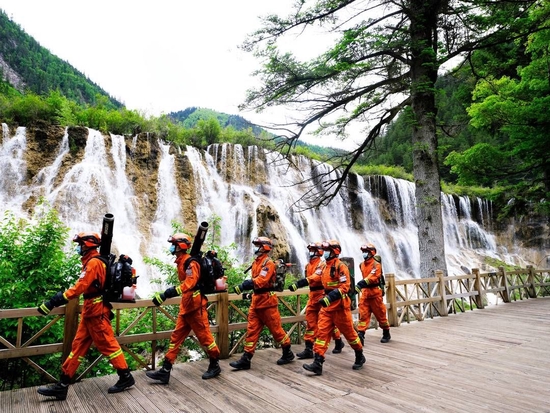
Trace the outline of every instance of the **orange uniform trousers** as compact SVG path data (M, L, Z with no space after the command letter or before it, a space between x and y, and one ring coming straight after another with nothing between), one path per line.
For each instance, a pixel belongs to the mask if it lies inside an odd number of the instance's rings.
M280 344L284 347L290 345L290 338L283 328L279 311L277 306L273 307L255 308L250 308L248 316L248 324L246 336L244 344L244 351L253 355L261 332L264 326L268 328L276 342Z
M318 324L319 312L322 307L318 302L324 295L324 290L314 291L310 292L305 314L306 326L306 330L304 334L304 341L314 343L316 337L318 333ZM338 328L334 327L332 334L332 338L336 340L341 338L341 334Z
M172 364L175 362L181 346L192 329L202 347L204 348L210 358L219 359L220 352L210 330L210 325L208 319L208 313L205 307L201 307L193 311L183 314L179 314L174 331L171 335L170 340L169 349L164 358Z
M109 318L107 314L102 315L94 317L86 317L82 318L79 325L73 342L71 351L69 355L62 365L62 373L71 378L74 376L80 364L93 342L100 353L107 357L110 362L115 369L119 370L128 368L126 361L121 348L115 337Z
M346 297L338 307L329 310L324 307L319 311L318 326L318 334L314 346L314 353L324 356L329 346L334 327L335 325L344 336L350 345L355 350L360 350L363 348L358 335L354 327L351 312L349 298Z
M387 309L383 300L382 292L380 291L379 295L362 295L359 302L359 321L357 327L358 331L366 331L370 324L371 315L374 314L379 324L382 329L389 329L390 325L387 318Z

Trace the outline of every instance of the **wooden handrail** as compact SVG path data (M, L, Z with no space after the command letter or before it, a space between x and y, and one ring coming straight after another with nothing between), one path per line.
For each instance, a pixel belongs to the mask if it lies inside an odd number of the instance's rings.
M404 321L408 322L438 316L447 316L450 311L454 313L469 310L485 308L491 295L495 301L507 302L550 295L550 269L528 268L506 272L502 267L496 272L481 272L477 269L473 269L471 274L445 277L442 271L437 271L434 277L417 279L397 280L394 274L386 274L388 319L391 326L397 327ZM23 358L28 362L34 364L28 357L62 352L63 358L69 354L72 342L76 332L81 306L76 299L66 305L52 310L45 326L24 342L23 333L25 319L31 317L41 317L35 308L7 309L0 309L0 320L17 319L17 334L15 340L11 341L4 337L6 333L0 331L0 359ZM162 307L157 308L150 299L140 299L133 303L113 303L113 310L116 316L115 325L115 334L120 344L128 351L127 345L140 342L151 342L151 351L155 354L157 341L168 339L173 330L158 331L158 315L174 319L165 307L171 305L179 305L180 297L175 297L165 301ZM209 307L215 314L211 328L221 352L221 359L230 357L238 345L230 349L230 333L247 328L246 313L237 309L233 302L243 299L239 294L223 293L208 295ZM304 309L300 297L308 294L307 288L295 292L285 291L277 294L285 309L290 310L290 315L281 317L283 324L292 324L288 329L298 331L298 340L301 339L302 324L305 320ZM58 322L63 322L64 340L60 343L34 344L41 335ZM140 321L148 312L152 313L151 332L130 334L127 332ZM121 312L139 308L140 314L125 327L121 328ZM230 310L244 320L230 322ZM286 301L287 297L298 297L294 307ZM143 362L144 366L154 366L154 360Z

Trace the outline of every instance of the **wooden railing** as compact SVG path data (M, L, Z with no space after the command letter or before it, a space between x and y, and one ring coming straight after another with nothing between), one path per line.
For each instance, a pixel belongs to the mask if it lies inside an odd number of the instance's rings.
M436 316L446 316L450 313L464 312L468 310L482 309L489 304L508 303L513 301L550 295L550 269L535 269L531 265L524 269L507 271L501 266L497 272L489 272L481 273L479 269L473 269L471 274L467 274L455 276L444 276L443 271L437 271L435 277L418 279L396 280L394 274L386 275L387 289L386 300L390 325L396 327L404 321L409 322L413 320L419 321Z
M483 309L486 305L550 295L550 269L538 270L531 267L525 269L506 272L502 267L496 272L481 273L478 269L473 269L471 274L455 276L444 276L443 272L437 272L436 277L419 279L397 280L393 274L386 274L388 318L392 327L398 327L402 322L419 321L426 319L474 309ZM77 327L81 306L76 299L64 306L55 308L45 320L45 325L24 342L25 320L31 317L41 317L35 308L0 310L0 319L17 319L17 332L14 343L5 338L5 332L0 333L0 359L21 358L39 372L54 382L55 378L33 361L30 357L61 352L63 360L68 356ZM166 300L162 307L156 307L150 299L137 300L133 303L114 303L114 332L122 348L144 368L155 368L155 357L158 341L168 339L173 330L159 330L159 317L166 317L175 324L176 310L173 306L179 305L179 296ZM221 351L221 358L227 358L236 352L245 337L244 333L230 342L231 333L240 330L245 330L247 325L247 313L235 303L243 298L238 294L221 293L208 296L208 309L214 316L211 323L211 330ZM304 313L308 290L302 289L295 292L285 291L278 294L280 304L285 309L282 321L289 335L296 331L295 336L299 342L303 334ZM54 325L63 322L64 334L63 343L36 344L37 340ZM145 360L127 345L150 341L152 360ZM83 378L101 359L101 355L84 370L77 379ZM123 324L121 314L131 311L137 312L130 320L126 317ZM147 333L131 333L131 329L138 328ZM143 326L144 320L150 321L150 325ZM174 314L169 311L172 306Z

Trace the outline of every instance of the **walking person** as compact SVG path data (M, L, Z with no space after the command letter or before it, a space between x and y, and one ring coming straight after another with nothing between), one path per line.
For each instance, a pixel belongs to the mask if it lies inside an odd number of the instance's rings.
M202 375L202 379L212 379L221 373L219 362L220 351L210 330L207 307L208 299L200 291L198 287L200 276L200 263L195 260L190 260L191 256L187 251L192 245L191 238L183 233L177 233L168 237L168 242L171 243L170 252L176 257L175 262L177 266L178 277L180 285L166 289L163 293L156 293L152 300L155 305L159 306L167 299L181 295L179 311L175 328L170 337L169 349L165 356L162 367L158 370L146 372L147 377L159 381L164 384L169 383L171 371L184 340L192 330L209 357L209 365L206 372Z
M78 244L76 251L81 255L82 271L78 280L74 286L63 292L59 292L50 299L37 308L41 314L46 315L54 308L66 304L69 300L76 299L82 294L84 298L80 322L69 355L62 365L62 373L59 382L51 385L39 387L36 391L41 395L54 397L58 400L66 400L68 389L81 362L92 344L105 356L116 370L119 378L115 385L108 388L108 393L118 393L135 384L135 380L131 374L121 348L114 335L111 323L112 315L110 303L105 303L102 296L106 279L106 266L101 259L92 259L100 256L97 249L100 245L101 239L99 234L91 232L83 232L74 236L73 241Z
M374 314L383 333L380 343L385 343L389 342L391 338L390 331L390 325L387 318L387 309L383 301L384 291L381 282L383 275L381 257L375 254L378 252L373 244L369 243L361 246L361 249L364 261L360 263L360 270L363 278L356 284L356 291L360 293L359 306L359 320L357 328L362 344L364 344L365 333L368 328L370 323L371 315Z
M326 263L322 257L324 252L321 242L307 244L307 248L309 252L309 261L305 267L305 277L290 285L288 290L295 291L299 288L309 286L309 294L305 312L306 324L306 330L304 334L305 348L302 352L296 354L298 359L309 359L314 357L313 349L315 338L317 334L318 315L321 308L320 299L324 297L324 288L321 279L321 275ZM335 340L335 346L331 353L336 354L340 354L344 346L340 332L336 326L333 330L333 337Z
M339 329L355 352L355 359L352 369L357 370L361 368L366 361L363 352L363 347L355 329L353 323L348 293L350 289L350 275L348 266L338 258L342 250L338 240L329 240L322 243L326 265L322 272L321 277L325 295L318 301L322 307L319 312L317 336L314 345L314 363L303 365L304 369L321 376L325 359L324 355L327 351L334 326Z
M248 317L248 323L244 346L244 352L239 360L231 362L230 366L237 370L246 370L250 368L253 355L261 332L264 326L268 328L276 342L282 345L282 357L276 361L278 365L288 364L294 360L295 356L291 350L290 337L283 329L279 312L277 295L274 289L276 278L276 268L275 264L268 255L273 247L271 239L263 236L254 238L252 243L256 248L254 253L256 257L251 268L251 279L246 280L234 289L236 293L240 294L244 291L253 290Z

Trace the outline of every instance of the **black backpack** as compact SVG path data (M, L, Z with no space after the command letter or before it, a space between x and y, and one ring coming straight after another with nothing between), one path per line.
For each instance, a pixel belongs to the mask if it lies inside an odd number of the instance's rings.
M215 293L221 291L216 289L216 280L223 277L225 274L225 270L221 262L217 257L217 253L214 251L207 251L203 256L200 252L197 256L193 256L186 261L184 265L184 269L187 270L192 261L197 261L200 265L200 278L197 287L203 295Z
M109 257L97 256L106 266L106 277L105 284L102 291L103 298L105 302L135 302L135 299L128 300L123 298L123 293L124 287L131 287L136 284L138 276L135 276L135 271L132 266L132 260L128 255L121 254L117 262L115 254L109 254Z
M382 291L382 296L385 296L385 278L382 270L379 281L379 285ZM381 257L378 255L377 254L374 258L378 263L382 264L381 261Z
M287 271L287 266L282 259L280 259L276 261L276 279L274 285L274 290L280 292L284 291L286 277Z

